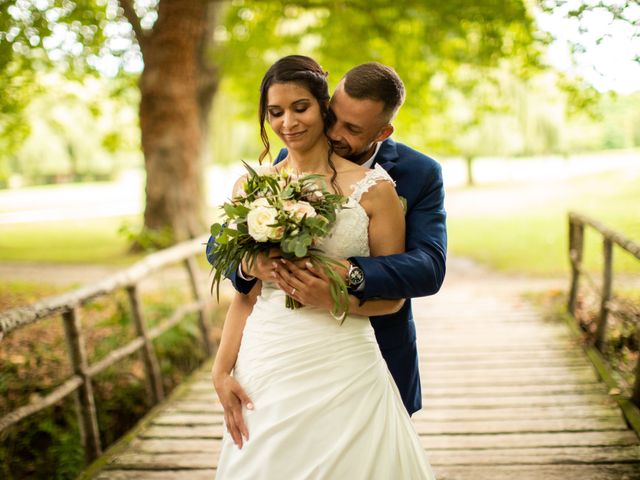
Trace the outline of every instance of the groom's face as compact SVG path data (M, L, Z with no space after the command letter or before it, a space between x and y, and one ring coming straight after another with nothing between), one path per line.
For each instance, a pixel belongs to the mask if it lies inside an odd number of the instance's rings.
M346 93L342 81L337 87L331 99L330 106L335 118L328 131L328 135L332 142L334 151L339 155L359 164L363 163L369 159L375 150L376 143L385 139L393 132L393 128L384 114L384 102L367 99L358 99L351 97Z

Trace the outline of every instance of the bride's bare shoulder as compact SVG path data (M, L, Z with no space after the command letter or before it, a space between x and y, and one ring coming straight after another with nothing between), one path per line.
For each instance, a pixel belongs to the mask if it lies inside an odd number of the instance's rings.
M244 186L246 183L248 176L248 174L243 174L236 180L233 186L232 191L232 197L237 197L240 193L240 192L244 191Z

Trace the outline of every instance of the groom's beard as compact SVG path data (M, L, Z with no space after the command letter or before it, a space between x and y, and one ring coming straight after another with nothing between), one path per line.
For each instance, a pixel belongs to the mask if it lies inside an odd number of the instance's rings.
M361 165L367 161L372 154L374 149L372 148L359 152L353 152L351 148L348 144L344 143L336 142L332 142L334 152L343 157L359 165Z

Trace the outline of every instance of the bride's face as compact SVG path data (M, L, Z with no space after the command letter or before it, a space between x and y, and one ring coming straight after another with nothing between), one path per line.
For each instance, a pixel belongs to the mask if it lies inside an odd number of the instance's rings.
M268 120L273 130L290 150L306 151L321 140L324 134L324 124L319 103L312 93L299 84L291 82L274 84L269 88L267 96L267 106Z

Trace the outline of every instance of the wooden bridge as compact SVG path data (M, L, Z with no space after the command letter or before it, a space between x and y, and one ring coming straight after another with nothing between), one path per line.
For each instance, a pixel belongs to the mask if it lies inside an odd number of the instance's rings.
M536 480L541 479L640 480L640 412L640 361L631 395L621 394L600 353L605 345L608 316L624 312L613 291L613 247L640 259L640 245L586 217L570 214L569 256L572 267L568 311L576 311L580 278L597 285L582 266L585 228L595 229L603 238L603 276L597 297L601 303L593 346L583 349L574 322L563 323L547 321L521 295L537 288L566 288L565 282L552 285L486 271L460 260L449 260L446 284L437 296L416 300L414 309L420 347L424 408L412 418L439 479ZM123 271L91 285L20 308L0 312L0 338L50 317L62 316L72 374L43 397L37 397L0 418L0 431L73 395L75 399L86 458L93 462L81 477L87 479L173 479L193 480L214 478L223 429L221 411L209 379L207 364L166 400L153 340L194 312L205 351L213 353L208 317L209 298L203 291L196 258L201 256L204 236L151 255ZM93 390L95 376L134 352L141 355L150 402L157 405L133 431L102 455ZM91 364L80 319L88 301L124 289L128 295L135 338ZM193 299L150 328L141 305L140 284L153 273L173 264L183 264ZM635 307L628 316L636 327L639 313Z
M618 406L566 324L547 322L520 294L532 288L531 283L486 271L454 260L450 264L447 280L441 292L433 297L415 300L414 307L420 347L424 408L412 417L438 479L501 480L633 480L640 479L640 442L633 430L629 429ZM222 412L210 382L207 365L142 421L138 428L112 448L87 471L84 478L104 480L146 479L153 480L197 480L214 478L223 429Z

